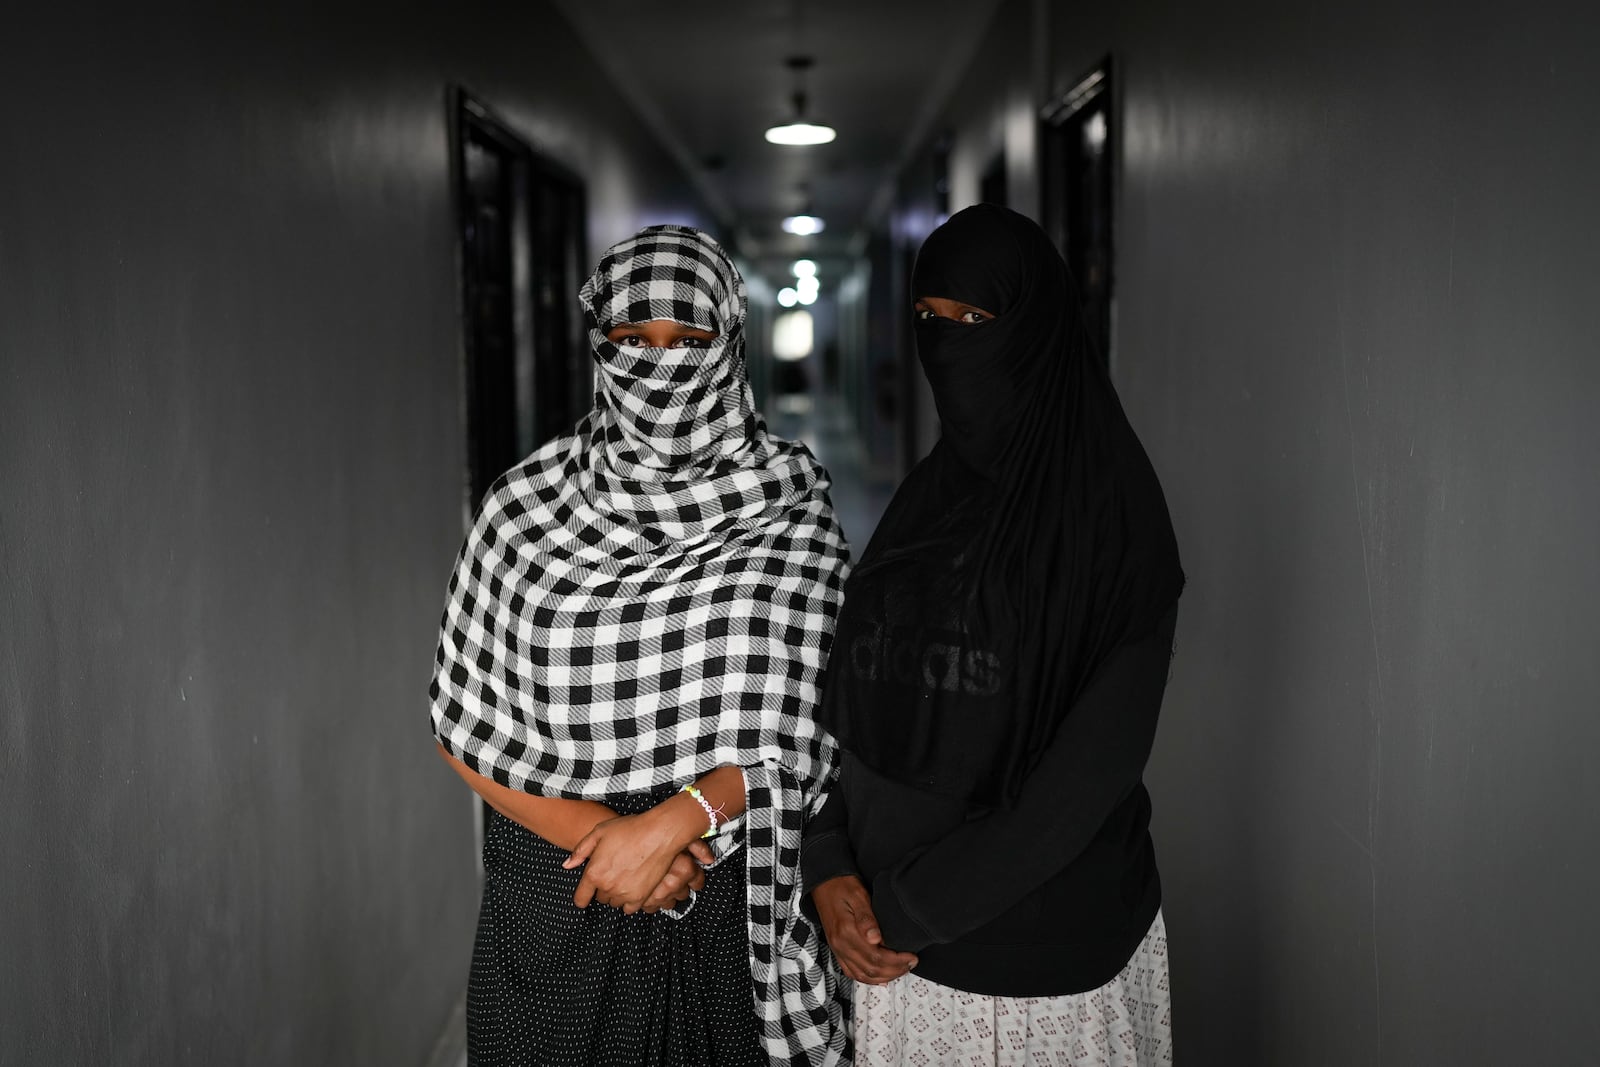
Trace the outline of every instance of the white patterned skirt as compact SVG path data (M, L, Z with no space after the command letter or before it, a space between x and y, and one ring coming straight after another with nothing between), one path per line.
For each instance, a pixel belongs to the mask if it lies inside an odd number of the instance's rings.
M1051 997L997 997L959 991L908 974L883 986L855 984L855 1061L858 1067L1139 1067L1173 1063L1166 931L1159 910L1150 928L1124 969L1103 987L1083 993Z

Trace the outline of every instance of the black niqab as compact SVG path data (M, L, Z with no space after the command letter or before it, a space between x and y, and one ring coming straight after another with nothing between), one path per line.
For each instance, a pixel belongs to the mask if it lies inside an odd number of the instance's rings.
M1148 635L1175 602L1184 584L1173 530L1159 482L1089 341L1065 264L1037 224L1007 209L983 204L957 213L926 240L913 271L913 296L946 298L982 308L997 317L977 325L932 316L916 321L917 348L942 420L942 440L901 486L845 588L823 716L846 750L880 773L915 786L993 806L1010 806L1039 755L1100 664L1123 641Z

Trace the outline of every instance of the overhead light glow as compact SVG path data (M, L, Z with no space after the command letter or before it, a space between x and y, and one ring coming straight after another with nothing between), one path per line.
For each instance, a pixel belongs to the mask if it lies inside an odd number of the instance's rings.
M782 228L788 233L800 236L807 236L822 232L826 226L820 217L809 215L796 215L785 218L782 223Z
M820 291L820 283L815 276L799 279L794 287L800 299L804 301L808 293L814 297Z
M777 299L780 305L786 308L793 307L799 300L799 295L796 289L789 287L785 287L777 292Z
M792 266L792 272L798 278L803 279L816 277L817 273L817 267L814 261L807 259L801 259L794 262Z
M1085 124L1083 134L1086 145L1093 151L1097 151L1103 147L1107 138L1107 126L1104 112L1095 112Z
M818 291L813 289L807 289L798 293L798 300L801 305L809 306L815 303L819 295Z
M827 144L835 140L837 135L835 129L825 124L816 124L800 120L768 128L765 132L765 138L771 144L791 146L803 146Z
M813 318L808 311L800 310L781 314L773 323L772 352L776 359L788 361L803 359L811 353L814 342Z

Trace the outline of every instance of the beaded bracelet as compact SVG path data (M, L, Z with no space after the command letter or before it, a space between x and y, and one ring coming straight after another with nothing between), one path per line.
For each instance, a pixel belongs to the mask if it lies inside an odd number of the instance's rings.
M682 791L688 793L706 812L709 822L709 827L706 832L699 836L703 839L710 838L716 835L718 828L717 812L696 786L691 784L683 786Z

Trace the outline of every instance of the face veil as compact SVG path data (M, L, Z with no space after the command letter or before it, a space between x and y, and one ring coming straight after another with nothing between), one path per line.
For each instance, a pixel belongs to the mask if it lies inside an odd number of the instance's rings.
M1033 763L1093 673L1119 643L1152 631L1178 597L1183 583L1176 542L1159 482L1085 333L1065 265L1038 225L1010 210L982 204L954 215L925 241L913 273L913 296L951 299L992 312L995 319L972 325L933 316L916 321L917 349L941 418L941 441L900 487L848 584L837 636L840 652L864 668L831 673L823 717L843 746L881 773L916 786L1005 807L1014 801Z
M722 247L704 233L686 226L651 226L608 250L580 291L598 382L595 411L605 436L602 459L614 472L643 480L690 480L721 461L734 458L758 444L759 425L747 377L744 350L746 287L741 275ZM717 340L702 348L639 348L617 345L606 338L606 331L620 324L638 324L663 319L717 334Z

